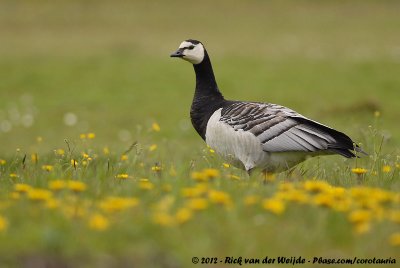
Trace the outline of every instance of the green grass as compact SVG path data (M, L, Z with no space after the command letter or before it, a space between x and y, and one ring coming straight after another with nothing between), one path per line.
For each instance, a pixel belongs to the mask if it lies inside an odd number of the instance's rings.
M399 249L387 241L400 225L389 219L390 210L398 211L400 137L398 104L400 81L399 49L400 35L399 3L395 1L244 1L233 4L229 1L167 1L60 1L1 1L0 6L0 158L6 161L0 168L0 214L9 224L0 234L1 265L13 267L31 267L40 262L55 267L98 267L121 266L188 267L192 256L205 257L237 256L260 258L267 256L382 257L398 256ZM278 174L275 181L265 184L259 174L249 178L240 169L222 167L222 160L211 154L192 128L188 116L194 85L194 75L191 65L168 57L185 38L197 38L204 42L211 56L219 87L228 99L252 100L283 104L311 118L345 132L362 145L371 156L355 160L332 156L307 160L291 174ZM397 195L397 201L382 204L386 217L382 220L372 220L369 231L358 235L349 219L349 212L338 212L324 206L287 202L284 214L276 215L263 208L263 200L276 194L282 182L291 182L298 187L308 180L322 180L348 191L361 186L374 187ZM213 167L222 174L208 183L209 190L219 190L231 196L232 208L211 203L206 210L194 213L187 223L168 226L153 221L159 205L164 204L164 212L171 217L191 200L182 195L182 189L200 185L191 178L191 172ZM53 196L60 204L54 209L45 208L45 201L34 202L20 193L20 199L12 199L16 183L24 183L36 188L48 188L48 183L57 179L84 181L88 188L80 194L65 190ZM110 196L136 197L140 203L136 206L114 214L102 211L97 205ZM100 213L110 222L105 231L93 230L88 224L94 213ZM67 113L76 114L77 122L71 126L65 125L64 118ZM350 172L353 167L365 167L369 172L360 177ZM141 178L147 178L155 187L149 191L141 188ZM138 145L128 152L129 160L123 161L119 158L135 141ZM243 205L247 196L259 197L253 206ZM94 140L80 139L80 133L96 133ZM86 167L82 165L84 152L94 159ZM116 179L115 175L127 173L131 178L123 181ZM151 170L155 164L163 166L162 175ZM160 125L161 132L151 131L154 121ZM65 212L82 207L82 215ZM71 157L79 161L78 168L71 166ZM61 148L66 152L62 157L53 151ZM50 173L42 169L42 165L52 165ZM239 181L228 179L230 174L240 177ZM103 154L104 146L110 149L110 155ZM148 151L152 144L158 145L156 150ZM38 163L30 158L38 154ZM389 172L382 171L385 166L392 168ZM170 173L172 167L177 175Z

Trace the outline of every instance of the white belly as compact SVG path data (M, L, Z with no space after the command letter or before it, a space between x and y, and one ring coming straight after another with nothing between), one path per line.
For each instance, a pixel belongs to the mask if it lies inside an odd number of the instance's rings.
M225 160L238 167L243 168L248 171L254 168L259 168L267 171L268 172L278 172L286 170L299 163L305 160L307 154L300 152L266 152L262 149L262 145L259 139L254 135L252 133L241 130L236 131L229 125L219 120L221 116L221 108L215 112L210 118L207 125L206 134L206 143L225 159Z

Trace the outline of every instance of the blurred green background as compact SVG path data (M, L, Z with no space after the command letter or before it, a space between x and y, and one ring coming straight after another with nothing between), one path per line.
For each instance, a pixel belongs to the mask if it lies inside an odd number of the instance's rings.
M188 115L194 88L194 72L187 62L169 58L169 54L186 38L200 39L209 51L220 88L228 99L252 100L278 103L289 107L307 116L350 134L357 141L362 141L370 125L375 123L374 112L380 111L379 127L388 139L391 150L400 144L400 131L398 127L400 86L400 1L394 1L226 1L55 1L35 0L25 1L1 0L0 6L0 155L11 155L18 148L26 152L45 151L65 146L64 139L79 139L79 133L96 132L97 145L125 149L132 141L145 139L152 122L159 122L162 131L157 138L167 140L180 152L204 145L191 126ZM36 140L39 135L43 140L39 147Z

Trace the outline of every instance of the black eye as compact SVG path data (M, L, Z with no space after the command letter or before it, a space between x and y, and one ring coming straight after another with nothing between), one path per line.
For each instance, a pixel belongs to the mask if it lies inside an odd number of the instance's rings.
M190 50L194 49L194 47L196 46L192 45L187 48Z

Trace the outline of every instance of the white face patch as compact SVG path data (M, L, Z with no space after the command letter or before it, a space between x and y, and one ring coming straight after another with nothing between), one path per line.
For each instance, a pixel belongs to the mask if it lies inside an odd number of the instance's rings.
M180 44L179 48L185 48L183 52L183 59L193 64L198 64L202 62L204 58L204 48L202 44L201 43L195 44L192 43L187 41L185 41Z

